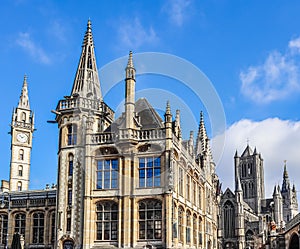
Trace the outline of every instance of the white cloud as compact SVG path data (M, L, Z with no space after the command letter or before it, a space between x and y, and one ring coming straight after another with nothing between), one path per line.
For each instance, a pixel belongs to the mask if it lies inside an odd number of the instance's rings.
M191 1L189 0L170 0L164 5L163 9L168 15L171 22L172 23L177 26L180 27L182 26L184 22L188 17L188 16L190 13L189 8L191 5Z
M158 40L158 38L154 30L151 26L149 28L145 28L141 23L138 17L134 18L136 19L130 21L128 20L123 20L120 25L119 30L119 37L123 44L123 45L132 49L133 48L137 49L138 48L145 44L149 44L154 43Z
M294 39L289 42L289 48L293 51L298 52L296 53L300 53L300 37L299 37L295 39Z
M276 118L270 118L259 122L248 120L240 120L229 127L226 131L226 138L223 155L217 167L217 171L220 178L223 183L223 190L224 192L227 186L234 190L234 154L237 149L239 157L242 154L247 145L247 141L249 138L249 144L252 149L257 148L258 153L261 153L264 163L265 186L266 192L266 197L270 197L272 193L275 184L282 184L282 179L284 160L287 160L287 167L291 183L295 183L297 190L300 190L300 182L299 178L300 170L300 155L299 151L300 145L300 121L294 122L296 121L283 120ZM217 143L219 137L215 137L213 143Z
M18 38L17 36L16 44L22 48L35 60L45 64L49 64L51 61L49 57L42 48L37 45L32 39L29 33L23 32L25 33L19 33Z
M287 98L292 94L300 91L300 62L295 51L300 53L300 38L298 38L290 41L287 52L283 54L277 51L274 51L270 53L263 64L255 66L250 66L247 70L240 72L240 79L242 83L241 92L248 98L257 103L269 103L278 100Z

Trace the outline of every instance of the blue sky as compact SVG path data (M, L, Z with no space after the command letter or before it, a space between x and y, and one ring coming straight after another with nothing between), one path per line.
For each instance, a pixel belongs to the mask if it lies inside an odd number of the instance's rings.
M81 50L81 46L88 18L91 18L96 49L97 63L99 68L116 59L127 55L130 49L135 53L150 52L167 53L178 56L194 64L209 78L216 90L224 107L227 127L225 147L223 156L218 162L218 171L224 186L232 186L233 155L237 149L240 155L246 145L247 138L252 147L256 146L265 160L265 176L268 187L267 194L271 193L273 184L281 184L283 161L286 159L292 182L300 189L300 183L296 176L299 175L300 156L298 151L300 147L300 112L298 107L300 102L300 1L229 1L224 0L202 1L183 0L165 1L67 1L35 1L19 0L13 1L3 0L1 4L0 17L1 38L0 43L0 62L1 74L0 83L2 88L0 133L1 165L0 179L7 179L9 174L10 146L10 138L8 134L12 108L16 106L19 98L24 74L28 75L30 104L36 115L36 129L32 156L31 179L31 189L42 188L48 183L56 182L57 158L57 126L46 122L54 118L50 111L55 108L59 99L66 95L70 94ZM188 106L193 106L192 111L197 123L199 119L199 113L204 107L193 102L190 92L177 83L158 76L142 76L138 78L137 89L158 88L162 82L171 85ZM116 88L105 97L105 101L113 108L117 108L116 96L123 93L123 86L121 82ZM177 108L177 104L171 102L173 112ZM196 125L185 130L197 130Z

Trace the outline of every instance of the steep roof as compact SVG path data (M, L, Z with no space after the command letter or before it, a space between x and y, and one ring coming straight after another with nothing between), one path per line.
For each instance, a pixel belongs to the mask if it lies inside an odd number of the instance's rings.
M162 118L159 115L147 100L146 98L139 98L135 103L136 123L143 130L151 129L162 128L164 127ZM108 131L114 130L120 128L125 128L125 113L122 113L107 130Z
M249 145L247 145L247 146L241 156L241 157L245 157L253 155L253 152Z
M95 55L93 38L91 25L91 21L89 20L87 25L87 29L84 37L81 54L78 66L72 90L71 95L78 95L82 97L89 98L98 99L102 100L102 97L99 78Z
M30 110L29 98L28 95L27 78L26 74L24 77L22 89L18 105L18 108L22 108L25 109Z

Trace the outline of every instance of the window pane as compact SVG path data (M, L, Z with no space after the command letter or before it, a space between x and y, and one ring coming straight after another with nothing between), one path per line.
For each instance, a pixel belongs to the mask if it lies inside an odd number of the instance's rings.
M108 202L103 202L102 204L98 203L96 213L97 217L96 226L97 229L96 234L97 240L117 240L118 230L118 205L114 203ZM104 222L100 221L104 220Z

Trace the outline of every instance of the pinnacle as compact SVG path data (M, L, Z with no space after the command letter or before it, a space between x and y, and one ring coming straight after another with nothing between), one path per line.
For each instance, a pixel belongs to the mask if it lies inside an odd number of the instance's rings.
M25 74L24 76L22 89L18 105L18 108L30 109L28 94L27 81L27 75Z
M129 54L128 62L127 67L128 68L134 68L133 61L132 51L130 51Z

